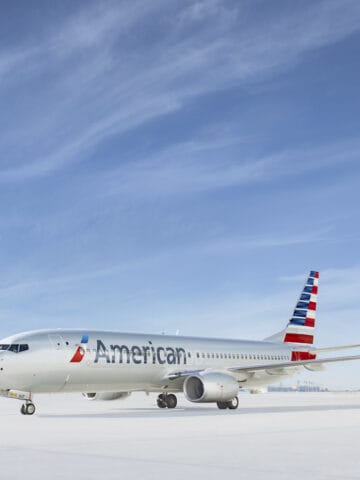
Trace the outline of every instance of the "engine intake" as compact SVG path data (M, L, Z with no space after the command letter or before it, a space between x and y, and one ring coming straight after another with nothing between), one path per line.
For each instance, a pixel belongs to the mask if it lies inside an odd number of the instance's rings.
M238 384L235 378L230 375L213 372L190 376L186 378L183 388L185 396L189 401L201 403L210 402L228 401L234 398L238 394L239 388Z

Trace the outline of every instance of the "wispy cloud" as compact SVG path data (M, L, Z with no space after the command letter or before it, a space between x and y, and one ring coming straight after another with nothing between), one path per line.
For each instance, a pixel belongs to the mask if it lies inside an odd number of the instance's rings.
M327 268L320 272L320 281L322 292L325 298L324 303L331 311L335 306L337 310L342 310L345 308L356 305L357 308L360 288L360 265L354 265L346 268ZM298 282L300 278L304 278L299 274L296 275L280 277L282 282L291 283Z
M93 148L111 135L120 134L158 117L178 110L199 96L216 90L245 85L281 71L296 62L307 52L341 40L359 29L360 4L350 0L340 5L334 1L316 3L301 10L290 11L284 18L272 18L267 25L247 23L246 9L217 2L195 2L191 4L158 2L106 2L81 12L55 28L51 25L41 41L25 48L17 44L10 53L0 52L0 67L4 74L6 92L6 79L15 78L17 82L39 80L41 86L34 89L33 93L39 102L37 118L25 114L17 129L24 131L30 124L33 135L27 139L27 150L31 152L31 160L23 161L23 155L14 154L8 159L9 148L0 145L0 153L7 159L0 173L0 181L24 180L50 174L74 162L82 161ZM152 38L145 49L140 47L134 34L144 22L152 19L161 34ZM230 173L239 178L257 175L258 164ZM45 128L41 120L50 108L53 112ZM169 14L169 20L164 21L156 14L161 10ZM40 126L38 130L34 125L39 119Z
M0 288L0 299L23 298L48 295L58 295L59 293L70 292L92 281L98 282L102 279L118 277L131 272L155 268L174 259L190 259L194 257L221 255L234 255L243 253L249 250L260 250L319 242L323 242L328 238L331 226L305 233L299 232L272 235L260 234L256 236L243 236L219 237L209 240L190 244L178 247L169 247L156 254L152 253L146 256L128 259L116 263L94 267L90 269L68 274L57 274L57 275L42 273L35 274L32 272L27 275L23 265L17 279L14 270L11 277L4 276ZM293 278L298 280L298 276Z
M101 195L119 195L132 198L145 199L201 192L235 186L251 185L280 179L325 170L358 161L360 154L360 142L355 140L344 141L332 144L281 151L266 156L254 156L242 152L246 150L246 140L230 135L223 135L221 131L217 134L211 133L198 141L180 143L144 159L138 159L112 170L95 178L101 185Z
M247 249L271 249L275 247L282 247L307 244L313 244L317 242L323 242L328 241L330 233L333 229L330 226L314 230L307 233L300 232L288 233L290 232L279 233L276 235L263 235L244 237L238 237L221 239L215 240L207 245L200 247L197 251L198 254L223 254L225 253L233 255Z

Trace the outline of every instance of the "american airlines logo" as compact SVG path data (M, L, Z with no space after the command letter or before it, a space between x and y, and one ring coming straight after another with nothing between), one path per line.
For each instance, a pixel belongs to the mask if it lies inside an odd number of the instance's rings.
M70 359L70 363L80 363L83 359L85 355L86 351L86 346L90 337L86 334L83 334L80 344L74 354L71 360Z
M148 344L142 346L132 345L134 346L122 345L110 345L107 347L101 340L97 340L96 355L94 362L98 363L102 362L116 364L131 364L158 364L162 365L167 364L171 365L178 364L187 364L187 354L184 348L180 347L160 346L154 346L152 342L148 340Z

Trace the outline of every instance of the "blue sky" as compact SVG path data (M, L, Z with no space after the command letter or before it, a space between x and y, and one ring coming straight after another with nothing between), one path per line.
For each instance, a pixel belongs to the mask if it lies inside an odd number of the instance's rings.
M72 327L175 333L261 339L281 329L287 321L310 268L320 270L317 342L322 346L360 342L359 309L360 276L359 245L360 164L359 159L360 5L358 1L166 1L5 1L0 19L0 332L2 336L33 328ZM326 384L359 386L358 364L329 367L328 373L313 377Z

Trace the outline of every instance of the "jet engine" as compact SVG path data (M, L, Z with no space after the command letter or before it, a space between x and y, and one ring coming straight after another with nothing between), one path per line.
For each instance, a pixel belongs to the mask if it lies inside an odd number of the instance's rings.
M235 378L230 375L224 374L222 373L211 372L190 376L186 378L183 388L185 396L189 401L202 403L209 402L218 402L229 401L238 395L239 388L238 383Z
M103 393L83 393L83 396L87 399L93 401L110 401L120 399L124 399L131 395L130 394L129 392L105 392Z

